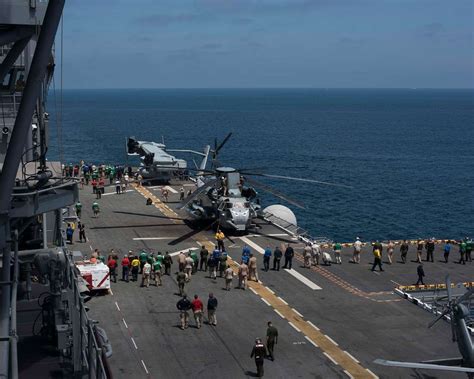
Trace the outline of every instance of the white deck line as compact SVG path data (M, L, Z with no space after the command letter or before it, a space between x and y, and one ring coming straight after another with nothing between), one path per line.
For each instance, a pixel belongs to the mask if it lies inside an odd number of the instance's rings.
M348 352L344 350L344 353L347 355L357 363L360 363L357 359Z
M181 252L186 253L190 251L190 249L194 249L192 248L187 248L185 249L173 252L168 255L172 256L176 256L180 254Z
M337 342L332 339L332 338L327 335L323 335L330 341L334 344L334 345L339 346Z
M117 302L115 302L115 304L119 312L121 311Z
M283 269L287 272L294 277L307 286L313 290L321 290L322 288L313 282L308 279L304 276L295 270L293 269Z
M179 192L177 191L173 188L169 186L167 186L163 187L172 193L176 194Z
M304 316L294 308L292 308L293 313L294 312L299 316L303 318L304 318Z
M325 352L322 353L332 362L336 365L338 365L338 364L330 355Z
M115 192L108 192L110 193L105 193L100 196L116 195L118 194ZM133 190L124 190L126 191L122 191L122 193L127 192L136 192Z
M259 253L262 254L264 254L265 249L260 246L248 238L244 236L238 238L240 238L240 239L250 247L251 247Z
M264 287L270 292L270 293L275 294L275 292L267 286Z
M149 372L143 360L141 360L141 362L144 368L146 373L149 374Z
M249 289L256 295L258 295L258 294L254 289L250 287Z
M286 317L276 309L274 309L274 310L280 317L284 319Z
M271 306L271 305L267 300L262 297L261 300L269 306Z
M320 331L320 329L314 324L310 321L308 321L306 322L318 331Z
M311 344L317 348L319 347L316 343L307 336L304 337L311 343Z
M288 304L284 299L279 296L278 295L278 299L286 305L288 305Z
M172 240L177 238L179 237L141 237L143 238L138 237L136 238L132 238L132 240L137 241L155 240L166 240L170 239Z
M128 326L124 318L122 320L126 328L128 329Z
M368 370L368 372L373 378L377 379L380 378L369 369L366 369L367 372Z
M296 324L295 326L292 322L289 322L290 326L292 326L297 332L301 332L301 331L297 326L296 328Z
M132 341L135 348L136 349L138 350L138 348L133 337L130 337Z
M346 370L344 370L344 373L351 379L356 379Z

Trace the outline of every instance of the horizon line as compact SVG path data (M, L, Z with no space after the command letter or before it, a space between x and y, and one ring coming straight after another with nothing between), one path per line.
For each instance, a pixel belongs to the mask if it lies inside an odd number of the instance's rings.
M81 88L67 87L62 90L474 90L474 87L108 87L86 88ZM60 88L56 88L58 91Z

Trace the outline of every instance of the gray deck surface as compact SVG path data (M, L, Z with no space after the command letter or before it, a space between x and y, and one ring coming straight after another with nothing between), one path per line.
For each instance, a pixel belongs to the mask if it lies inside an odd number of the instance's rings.
M196 376L239 378L254 375L255 366L250 354L255 337L265 337L267 321L271 320L279 330L280 339L275 351L276 361L265 361L265 376L272 378L348 378L341 367L335 364L313 345L253 292L233 289L229 292L223 290L223 279L210 280L205 272L198 272L185 288L190 297L196 293L206 302L208 292L214 292L219 302L217 327L205 325L200 329L192 327L183 331L177 326L179 321L176 303L179 299L174 273L178 269L175 261L171 277L165 276L163 287L140 288L139 283L112 282L112 294L97 296L87 303L90 317L98 320L106 330L113 347L113 355L109 361L116 378L134 377L177 378ZM263 272L262 256L253 249L259 260L259 279L316 326L380 378L464 378L465 375L434 371L391 368L373 364L374 359L418 361L459 356L457 345L451 342L450 326L442 320L429 330L426 325L435 317L391 292L396 284L413 284L416 280L416 263L384 265L385 273L370 272L372 253L366 248L360 265L350 264L351 249L346 247L343 251L343 264L324 267L303 268L301 258L295 259L293 268L323 289L314 291L284 270ZM80 191L83 206L82 219L86 226L87 243L77 243L77 233L72 248L88 255L93 248L99 248L106 256L111 248L125 252L142 248L173 252L192 247L198 247L196 240L213 240L213 231L205 231L196 235L186 224L176 224L153 206L146 206L144 197L135 190L121 195L106 195L100 200L101 212L98 218L92 218L91 205L94 197L89 186ZM441 246L436 246L435 263L425 263L426 283L443 283L448 272L453 283L474 280L472 264L460 265L452 262L457 256L454 251L449 264L438 262ZM258 235L249 234L245 237L263 248L268 245L274 247L285 241L295 242L273 226L263 225ZM225 241L229 255L235 259L240 257L244 239L232 236ZM169 207L175 207L178 194L171 194ZM409 259L415 257L415 247L410 247ZM145 237L169 239L132 240ZM301 253L301 245L295 243L297 253ZM267 234L280 234L271 238ZM158 196L158 189L151 189Z

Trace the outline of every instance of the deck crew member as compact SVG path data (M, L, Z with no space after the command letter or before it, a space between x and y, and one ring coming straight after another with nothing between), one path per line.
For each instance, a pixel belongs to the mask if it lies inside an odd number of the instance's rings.
M202 271L204 267L204 271L207 271L207 262L209 253L205 246L203 245L200 251L200 261L199 270Z
M108 260L107 264L109 268L110 276L111 280L115 283L117 282L117 275L116 271L117 267L117 262L112 255Z
M129 273L130 263L129 259L127 255L125 255L122 260L121 262L122 270L122 281L126 281L128 284L129 280Z
M191 279L193 269L194 261L191 257L189 252L188 255L185 259L186 259L185 267L186 279L189 282Z
M424 245L423 241L420 238L417 243L417 258L416 262L419 263L423 262L422 261L422 253Z
M280 248L277 246L274 251L273 254L274 257L273 262L273 270L275 270L279 271L280 269L280 264L282 256L282 252Z
M389 239L387 246L387 256L389 264L391 264L393 263L392 256L393 258L394 248L394 243L390 240Z
M269 358L273 361L274 361L274 345L277 344L278 340L278 332L277 328L273 326L271 321L269 321L267 325L268 325L267 330L267 335L266 333L267 338L266 342L268 353Z
M80 218L81 218L82 206L81 202L79 200L75 205L75 209L77 217Z
M185 252L180 252L178 256L179 271L184 271L186 264L186 257L184 253Z
M140 262L137 256L135 256L132 261L131 264L132 280L136 282L138 279L138 275L140 266Z
M147 261L146 261L143 267L142 276L142 282L141 286L143 287L146 286L147 288L149 287L151 271L151 264Z
M464 241L460 241L459 246L460 259L458 263L461 264L465 265L466 247L466 242Z
M264 269L266 272L269 270L271 255L272 257L272 252L270 248L270 247L267 246L265 249L263 259Z
M179 295L182 296L183 296L184 292L184 289L186 281L186 275L183 271L179 271L177 274L177 280L179 291Z
M217 229L217 231L215 235L215 238L217 242L217 246L221 251L225 251L224 242L225 236L223 232L219 229Z
M220 257L219 260L219 276L222 277L224 276L224 273L227 268L227 254L224 250L224 252L222 252Z
M467 261L472 262L472 258L471 256L473 248L474 243L473 242L471 238L466 237L465 239L466 245L466 259Z
M262 377L264 374L264 367L263 369L264 362L264 358L266 355L266 349L260 338L255 339L255 344L252 350L250 357L255 357L255 361L257 372L257 377Z
M186 294L182 294L182 299L180 299L177 303L177 307L180 312L180 316L181 328L183 330L188 327L189 321L189 315L188 311L190 310L192 306L190 301L187 298Z
M232 267L228 266L225 271L224 275L226 287L224 288L228 291L230 291L234 274Z
M153 265L153 277L155 284L155 286L161 286L162 284L162 261L158 259L158 257L154 260Z
M423 277L425 276L424 269L423 270L423 265L424 264L420 263L417 268L418 281L417 279L416 285L420 285L418 284L422 283L420 284L424 285Z
M407 240L404 240L402 244L400 245L400 249L401 259L403 264L406 264L406 259L409 248L409 246Z
M434 238L433 238L428 241L427 241L425 246L426 248L426 259L427 263L429 261L434 262L433 252L434 252L435 247Z
M382 263L380 250L379 249L375 249L373 250L374 260L373 265L371 270L375 272L375 268L378 264L380 271L384 271L382 268Z
M242 261L246 264L248 264L248 261L250 257L251 251L250 247L247 245L246 244L243 248L242 253Z
M292 260L294 256L294 251L290 244L288 244L284 254L285 258L285 263L283 267L284 269L288 269L287 268L291 270L292 266Z
M94 216L95 217L97 218L100 212L100 208L99 204L95 201L92 204L92 209Z
M217 299L214 297L213 293L209 293L209 296L207 305L208 315L208 319L209 325L217 326L217 321L216 314L218 303Z
M358 264L360 264L360 257L362 246L362 242L361 242L359 237L356 237L356 240L353 245L353 257L352 262Z
M311 248L310 243L306 243L306 246L305 246L303 251L304 265L305 268L310 268L311 264L311 253L312 249Z
M449 240L448 240L445 245L444 248L444 255L445 263L448 263L448 260L451 248L451 244Z
M335 255L335 260L337 264L342 264L341 253L342 246L341 245L339 242L336 242L333 247Z
M203 315L203 304L201 300L199 298L197 294L194 295L194 299L192 302L192 308L194 317L196 322L196 326L198 329L201 328Z
M79 238L80 242L87 242L87 240L85 232L85 224L84 224L80 222L78 224L79 234Z
M173 263L173 261L171 255L170 256L169 252L166 252L164 257L163 260L164 265L165 269L165 275L170 275L171 267L171 266Z
M247 286L247 279L249 271L248 267L243 260L240 265L238 270L239 280L239 288L240 288L245 290Z
M259 281L258 277L257 266L257 258L252 254L250 254L250 257L248 266L249 272L249 276L250 280L253 280L257 282Z
M139 256L140 266L140 274L144 273L143 272L143 268L148 259L148 254L144 251L142 251Z

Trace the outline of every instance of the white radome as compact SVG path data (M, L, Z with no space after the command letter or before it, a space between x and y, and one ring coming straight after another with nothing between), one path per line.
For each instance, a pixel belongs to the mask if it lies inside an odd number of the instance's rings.
M296 217L292 210L285 206L277 204L266 207L263 211L263 212L267 212L293 225L297 226L297 222Z

